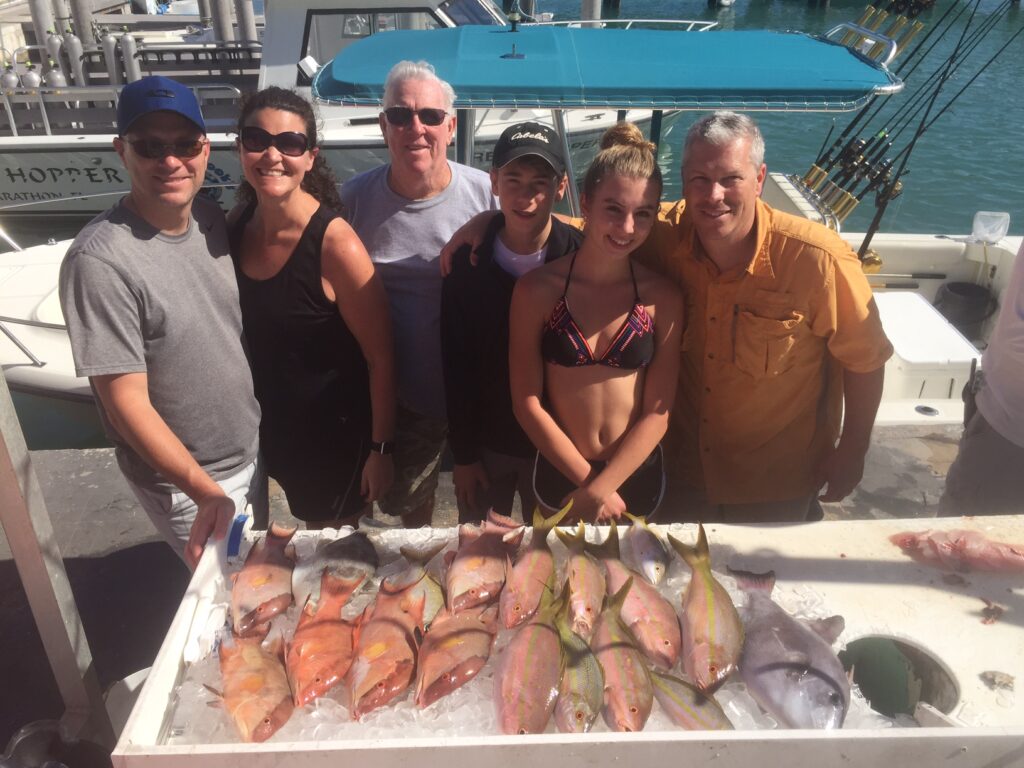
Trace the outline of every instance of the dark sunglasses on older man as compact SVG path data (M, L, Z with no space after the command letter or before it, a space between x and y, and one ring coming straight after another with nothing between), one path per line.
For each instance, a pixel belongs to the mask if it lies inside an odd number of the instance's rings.
M146 159L162 159L168 156L173 156L179 159L189 159L198 156L207 142L205 136L194 139L170 143L149 139L124 139L125 143L131 146L135 153Z
M276 134L272 134L261 128L253 126L247 126L240 131L240 142L246 151L257 153L266 151L270 146L274 146L282 155L297 157L302 155L310 148L308 139L305 134L297 132L284 132Z
M405 127L411 125L414 114L422 125L433 127L441 125L447 114L445 110L437 108L423 108L416 110L407 107L395 106L383 110L387 120L392 126Z

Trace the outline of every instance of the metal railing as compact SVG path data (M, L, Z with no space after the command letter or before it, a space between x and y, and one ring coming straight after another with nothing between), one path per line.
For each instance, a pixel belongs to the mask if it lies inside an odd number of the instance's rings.
M630 29L634 27L646 28L651 27L660 28L683 27L685 31L707 31L717 26L718 21L658 19L599 19L585 20L568 20L527 22L522 26L562 26Z

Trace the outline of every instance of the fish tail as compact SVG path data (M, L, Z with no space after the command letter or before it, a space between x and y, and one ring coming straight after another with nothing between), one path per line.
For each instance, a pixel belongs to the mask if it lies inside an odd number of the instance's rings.
M535 531L540 530L546 532L557 526L573 507L573 501L571 498L568 504L550 517L545 518L539 507L536 505L533 513L533 526Z
M585 538L585 524L580 520L575 533L570 533L559 528L555 528L556 535L563 544L572 552L579 552L583 551L586 543Z
M593 544L584 542L585 551L591 554L599 560L618 559L620 555L619 544L619 540L616 521L613 518L610 522L609 533L605 540L599 544Z
M630 520L633 525L637 525L642 527L647 528L646 517L634 515L628 511L624 511L625 516Z
M439 541L431 539L422 544L416 545L407 544L400 547L400 554L404 557L411 563L418 563L425 564L447 546L448 542L447 538L443 538Z
M698 538L695 546L691 547L669 534L668 538L672 546L688 565L693 569L697 569L709 565L710 561L709 547L705 531L702 524L698 524Z
M616 593L608 599L606 610L610 610L613 614L621 618L621 611L633 582L633 578L631 575Z
M727 572L735 578L738 587L744 591L755 592L762 592L769 596L772 592L776 578L774 571L759 573L734 569L727 567Z

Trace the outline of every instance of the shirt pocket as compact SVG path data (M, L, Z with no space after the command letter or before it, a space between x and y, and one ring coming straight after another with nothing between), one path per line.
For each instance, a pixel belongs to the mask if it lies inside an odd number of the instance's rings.
M737 368L756 379L783 374L794 366L796 356L794 352L805 316L801 312L790 311L784 318L764 317L752 310L738 310L736 318L735 363Z

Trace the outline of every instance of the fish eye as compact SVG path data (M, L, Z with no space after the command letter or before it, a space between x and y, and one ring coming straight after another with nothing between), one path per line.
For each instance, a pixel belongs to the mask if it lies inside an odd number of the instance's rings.
M575 713L575 717L577 721L583 721L585 718L584 712L578 711Z
M832 692L829 696L829 701L832 705L836 706L840 706L842 703L842 696L836 692Z

